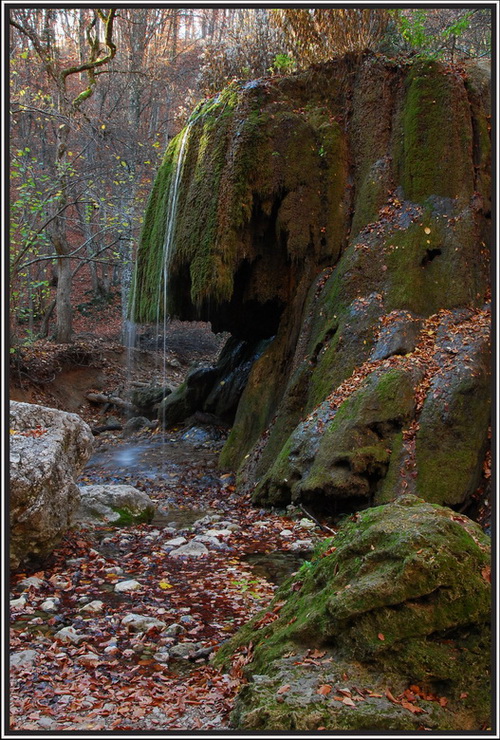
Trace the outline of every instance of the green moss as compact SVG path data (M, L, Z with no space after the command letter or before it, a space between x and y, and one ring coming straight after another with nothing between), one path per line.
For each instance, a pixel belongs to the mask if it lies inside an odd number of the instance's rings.
M404 456L403 437L402 431L394 436L390 445L390 461L385 475L380 482L377 488L374 498L374 505L380 505L394 501L398 494L401 482L401 468Z
M407 80L407 93L402 117L401 166L401 180L407 198L423 203L431 194L467 200L474 190L473 171L471 162L472 144L472 134L469 105L463 84L436 62L423 62L415 64Z
M120 508L113 508L112 510L120 516L120 519L112 523L118 526L127 526L145 522L149 522L153 519L154 511L143 511L138 514L133 513L130 509Z

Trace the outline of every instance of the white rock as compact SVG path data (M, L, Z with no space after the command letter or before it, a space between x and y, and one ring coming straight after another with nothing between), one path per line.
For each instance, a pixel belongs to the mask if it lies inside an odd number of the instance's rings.
M13 609L19 609L25 606L25 605L27 601L27 595L23 592L19 598L10 600L10 608Z
M299 540L294 542L290 544L289 549L290 551L295 552L307 551L312 549L314 545L312 540L308 539L306 540Z
M120 520L124 513L134 521L150 520L153 516L156 508L153 502L147 494L129 485L122 485L107 484L103 485L80 486L81 499L80 507L77 513L77 520L84 522L94 521L103 522L116 522Z
M154 653L153 657L157 662L165 664L169 662L170 656L170 655L166 648L160 648L160 650L155 653Z
M224 520L223 521L217 522L217 523L221 529L227 529L231 531L237 531L241 529L241 526L233 522Z
M77 415L34 404L10 401L10 426L14 432L10 436L11 451L10 462L10 563L12 568L17 568L21 562L34 557L42 559L49 555L73 522L79 502L79 491L75 481L89 458L93 447L93 435L88 425ZM40 430L39 434L30 434L37 426Z
M60 599L56 597L50 597L43 602L40 607L41 610L47 612L53 612L57 611L59 603L60 603Z
M88 639L88 635L82 634L77 632L72 626L68 626L63 628L55 633L55 637L60 641L64 643L79 644L79 643Z
M302 518L298 523L300 527L307 529L314 529L316 528L316 524L311 520L310 519Z
M193 541L176 549L170 552L170 556L175 558L180 557L201 557L210 553L203 543Z
M186 628L181 625L182 624L176 623L172 623L174 624L169 625L164 634L167 636L173 636L186 632Z
M10 668L21 668L33 665L37 656L37 652L34 650L29 649L13 653L10 656Z
M173 538L168 540L164 543L166 546L177 547L181 546L187 543L187 539L182 536L178 536L180 537Z
M44 580L35 576L25 578L18 584L24 587L27 588L33 587L37 590L41 588L45 584Z
M121 624L129 629L140 632L143 632L155 627L162 630L166 627L166 623L153 617L132 613L130 613L121 619Z
M116 584L114 588L115 592L123 593L136 591L142 589L142 586L137 580L132 579L124 581L121 581Z
M78 656L77 661L83 665L94 666L98 665L101 662L99 656L91 652Z
M89 603L81 607L80 611L85 612L94 613L98 613L102 611L104 606L103 602L99 600L94 600Z
M211 529L206 531L205 534L209 536L212 536L217 538L222 537L227 537L231 535L233 533L230 529L224 528L226 529Z
M195 536L192 541L195 542L200 542L206 545L210 545L214 547L220 546L220 541L215 537L204 534L200 534Z
M280 536L284 538L288 538L293 536L293 532L292 531L288 529L285 529L279 532Z

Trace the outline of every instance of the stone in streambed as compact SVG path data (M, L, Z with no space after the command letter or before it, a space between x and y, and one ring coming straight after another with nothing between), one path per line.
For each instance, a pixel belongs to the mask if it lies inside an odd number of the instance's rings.
M89 486L80 486L81 501L77 516L78 520L82 522L110 523L123 525L149 521L153 518L156 508L153 502L147 494L129 485L93 485Z
M169 553L170 557L176 558L179 557L193 557L195 558L202 557L210 553L203 543L192 541L174 550Z
M145 632L152 628L156 628L162 630L166 628L166 623L153 617L133 613L129 613L121 620L121 624L131 630L139 632Z
M134 579L130 579L128 580L119 582L115 585L114 590L119 593L124 593L136 591L142 589L142 585Z

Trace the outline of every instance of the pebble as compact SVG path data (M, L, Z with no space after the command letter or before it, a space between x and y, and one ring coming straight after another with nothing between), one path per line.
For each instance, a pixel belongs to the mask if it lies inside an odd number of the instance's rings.
M48 598L41 604L40 609L45 612L53 612L57 611L60 602L60 598L55 597Z
M154 627L162 630L166 627L166 623L153 617L133 613L129 613L122 618L121 623L124 626L135 631L144 632Z
M37 651L29 649L13 653L10 656L10 668L21 668L33 665L37 656Z
M289 551L298 552L305 551L313 549L314 545L313 541L309 539L305 540L301 540L291 543L289 547Z
M13 609L18 609L24 607L27 601L27 595L23 593L19 598L10 600L10 608Z
M316 528L316 524L311 520L304 518L302 518L298 523L300 527L307 529L314 529Z
M156 652L153 656L156 661L160 663L168 663L170 659L170 655L167 649L163 647Z
M179 537L173 538L168 540L164 543L166 546L177 547L181 546L187 543L187 539L185 537L181 536Z
M52 729L56 726L56 722L48 717L42 717L37 720L37 724L41 727L45 729Z
M81 607L80 611L84 612L97 613L101 612L103 610L104 604L101 600L95 600Z
M68 626L63 628L55 633L55 637L60 641L64 643L68 643L77 644L83 641L88 639L88 636L84 634L78 633L72 626Z
M223 529L227 529L231 531L237 531L241 529L241 526L233 522L224 520L225 521L222 521L218 522L219 527Z
M108 573L120 575L124 572L122 568L118 566L112 566L105 569L105 572Z
M192 541L195 542L202 542L203 544L211 546L216 548L220 547L221 543L217 538L206 534L201 534L195 536Z
M173 623L165 630L164 634L167 636L172 636L177 635L181 633L186 632L186 628L181 625L182 624L177 623ZM185 619L181 616L181 620Z
M173 646L170 649L170 654L172 658L187 658L203 645L200 643L185 642Z
M124 581L121 581L115 584L114 591L120 593L124 593L131 592L142 589L142 586L137 580L132 579Z
M180 623L191 626L193 626L197 624L196 620L190 615L184 615L180 617Z
M77 657L77 661L83 665L92 666L97 666L100 662L99 656L94 653L90 652Z
M203 543L199 542L191 542L174 550L169 553L170 557L201 557L210 553Z
M24 586L22 587L28 588L32 587L36 589L40 589L45 584L44 580L35 576L31 576L22 580L19 585Z
M227 537L231 535L232 533L230 529L226 528L222 529L216 529L206 530L205 535L214 537L218 538L219 537Z
M279 535L284 538L288 538L293 536L293 532L292 531L288 529L285 529L280 531Z

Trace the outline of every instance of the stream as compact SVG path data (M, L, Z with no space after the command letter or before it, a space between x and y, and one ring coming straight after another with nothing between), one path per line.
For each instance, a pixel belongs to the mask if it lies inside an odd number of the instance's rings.
M15 574L12 585L12 598L22 602L13 610L12 652L24 656L12 674L12 730L188 730L227 729L234 698L242 683L241 669L224 674L211 665L210 656L244 623L269 603L278 585L299 568L323 533L297 511L273 512L252 507L248 495L238 494L233 476L217 471L217 460L226 432L215 427L195 427L163 433L141 432L126 440L109 433L97 439L96 450L80 477L79 484L130 484L147 493L157 508L151 523L120 527L83 524L70 532L40 571ZM194 551L190 556L177 556L177 550L188 543Z

